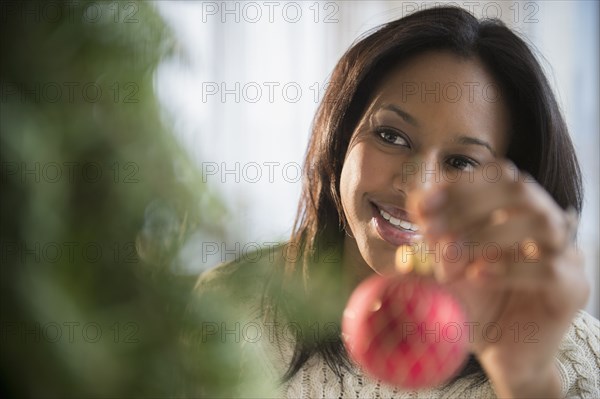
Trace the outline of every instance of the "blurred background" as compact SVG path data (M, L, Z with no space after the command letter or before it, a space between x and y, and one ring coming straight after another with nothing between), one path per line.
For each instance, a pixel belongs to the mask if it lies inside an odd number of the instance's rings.
M156 96L155 77L160 62L178 53L177 40L151 2L43 1L0 1L0 232L0 398L36 398L227 397L245 395L265 397L271 388L270 382L255 375L256 367L239 372L244 361L257 364L252 350L244 350L247 315L240 315L227 298L191 295L197 276L180 256L183 245L196 235L221 241L226 239L223 227L228 215L219 194L204 181L192 155L177 139ZM224 326L230 333L219 334L222 319L236 322Z
M300 187L299 174L313 116L326 86L329 75L338 59L357 38L371 28L415 11L441 4L457 5L473 12L477 17L500 18L533 46L553 86L563 110L579 156L585 180L585 204L579 232L579 244L585 254L587 272L594 287L586 310L599 317L599 210L598 183L600 137L598 93L599 4L595 1L472 1L456 2L434 1L353 1L213 2L158 2L158 9L174 32L185 59L175 58L163 62L156 73L156 86L161 102L170 115L177 136L200 167L203 180L219 193L229 212L229 222L224 225L226 240L222 242L203 238L204 244L193 246L194 258L203 261L189 264L200 270L208 268L289 236L295 214Z
M240 392L261 398L273 392L269 382L238 370L239 363L256 364L257 354L244 349L244 329L227 336L203 333L218 320L244 320L224 297L199 301L189 295L198 274L217 265L287 239L295 216L302 172L301 165L313 116L335 63L353 41L374 26L441 2L325 1L280 2L18 1L0 0L0 263L1 320L0 397L231 397ZM472 10L477 16L500 17L535 46L563 107L581 162L585 179L586 201L578 238L594 288L587 309L598 318L598 158L599 138L598 101L598 1L467 1L451 3Z

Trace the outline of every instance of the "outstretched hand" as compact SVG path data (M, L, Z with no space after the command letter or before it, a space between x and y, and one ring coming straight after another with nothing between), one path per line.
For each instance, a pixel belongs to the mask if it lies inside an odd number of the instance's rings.
M585 304L589 294L589 286L585 277L582 260L573 241L576 218L573 213L562 210L545 190L529 176L518 171L512 163L502 162L490 168L476 170L450 184L443 184L413 196L410 206L421 227L430 256L436 256L435 274L437 279L462 302L468 315L469 323L461 332L469 335L471 350L479 358L499 397L527 396L552 397L561 393L554 361L560 342L577 310Z

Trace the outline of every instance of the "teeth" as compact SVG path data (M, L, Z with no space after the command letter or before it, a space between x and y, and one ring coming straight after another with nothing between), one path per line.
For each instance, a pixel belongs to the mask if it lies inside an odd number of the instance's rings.
M413 231L414 232L418 231L418 226L414 224L407 221L396 218L392 216L384 210L380 210L380 213L385 220L389 221L389 223L397 227L399 227L405 230Z

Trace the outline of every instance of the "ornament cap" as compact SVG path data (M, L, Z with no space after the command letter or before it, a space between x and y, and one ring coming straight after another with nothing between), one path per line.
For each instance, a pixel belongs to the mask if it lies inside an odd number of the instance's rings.
M402 274L407 274L412 273L420 275L428 276L433 274L433 267L432 256L435 255L425 251L427 245L423 242L400 246L396 251L395 260L395 269Z

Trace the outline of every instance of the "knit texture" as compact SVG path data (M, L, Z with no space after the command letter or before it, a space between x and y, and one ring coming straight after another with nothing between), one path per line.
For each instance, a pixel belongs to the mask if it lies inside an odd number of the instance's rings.
M289 366L293 350L293 323L268 322L261 315L261 297L268 272L263 266L235 263L220 266L202 275L196 286L196 292L200 296L207 292L222 292L227 299L234 302L240 311L247 316L244 321L253 323L253 335L242 344L247 355L240 368L262 368L265 377L278 386L274 397L299 398L484 398L497 398L489 381L477 385L477 376L469 376L438 388L418 391L404 391L364 375L357 366L339 378L319 355L312 356L291 380L283 384L277 383ZM600 398L600 322L584 311L579 311L561 342L558 355L555 361L560 374L563 398Z
M359 370L355 369L355 374L345 373L343 379L339 379L321 358L315 356L309 360L294 378L285 386L284 395L288 398L495 398L496 396L489 381L479 385L475 384L475 377L465 377L441 388L416 391L403 391L363 375ZM556 360L561 379L562 395L568 398L600 398L599 376L600 372L600 322L584 311L579 311L561 343L559 354Z

